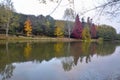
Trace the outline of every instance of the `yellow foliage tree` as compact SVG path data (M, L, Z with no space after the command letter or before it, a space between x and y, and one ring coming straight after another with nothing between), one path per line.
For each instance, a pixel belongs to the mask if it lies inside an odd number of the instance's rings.
M28 19L27 19L24 24L24 29L26 33L27 37L28 35L29 37L32 32L32 30L31 21Z
M83 40L90 41L91 39L89 28L90 27L86 26L85 27L82 32L82 38Z
M55 36L59 37L63 37L64 35L62 28L57 26L55 29L54 34Z

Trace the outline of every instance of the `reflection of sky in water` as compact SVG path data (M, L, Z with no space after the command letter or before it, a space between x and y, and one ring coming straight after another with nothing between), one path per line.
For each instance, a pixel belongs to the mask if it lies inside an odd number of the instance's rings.
M19 63L15 63L12 65L16 66L15 71L14 69L13 75L11 79L12 80L120 80L120 51L120 47L117 47L114 53L115 54L109 55L111 56L106 56L102 57L95 55L92 57L91 62L87 63L86 64L84 60L81 64L80 60L78 60L77 66L74 65L70 71L65 71L63 68L62 60L63 61L68 60L68 62L72 62L73 61L73 57L54 58L47 62L48 61L43 61L40 63L36 61L32 62L31 61L29 62Z

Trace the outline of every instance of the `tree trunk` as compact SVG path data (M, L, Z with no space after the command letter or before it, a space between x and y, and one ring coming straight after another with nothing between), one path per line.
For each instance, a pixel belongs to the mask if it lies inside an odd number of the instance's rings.
M6 37L8 37L9 27L9 21L7 22L6 31Z
M70 23L68 19L67 18L67 23L68 33L68 37L70 40L71 30Z
M70 24L68 29L69 39L70 39L71 32L70 28Z

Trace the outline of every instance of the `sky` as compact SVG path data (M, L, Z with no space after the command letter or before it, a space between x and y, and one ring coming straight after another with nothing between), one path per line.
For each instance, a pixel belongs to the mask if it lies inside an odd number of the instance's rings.
M50 15L55 19L63 19L64 11L67 9L65 8L69 8L73 6L71 5L72 6L68 5L68 0L62 0L62 1L58 8L51 14L51 13L55 8L57 5L57 3L53 2L49 2L49 0L46 1L48 1L47 4L43 4L38 1L40 0L12 0L14 7L16 11L16 12L26 14L32 15L36 15L37 16L43 14L41 15L47 16L45 15ZM87 10L94 8L94 7L99 5L103 3L103 0L74 0L75 2L74 1L75 5L75 11L78 15L79 13L80 18L84 17L86 21L87 17L91 17L92 18L94 23L99 24L105 24L113 26L117 31L117 33L120 33L119 25L120 25L116 20L109 19L109 18L104 15L103 17L103 15L99 16L99 14L95 13L98 11L92 11L85 13L87 14L82 15L81 13Z
M17 12L27 14L32 14L36 15L36 16L41 14L45 15L49 15L54 9L57 5L57 3L49 2L46 4L42 4L38 1L40 0L28 0L30 1L24 0L12 0L14 5L14 9L15 8ZM75 11L78 13L83 11L83 9L87 9L88 10L92 8L93 8L94 3L90 2L94 0L75 0ZM52 16L56 19L62 19L64 14L65 9L70 7L70 5L68 5L68 0L62 0L61 4L56 10L53 14L50 15ZM88 6L83 6L86 5ZM91 4L88 4L89 3Z

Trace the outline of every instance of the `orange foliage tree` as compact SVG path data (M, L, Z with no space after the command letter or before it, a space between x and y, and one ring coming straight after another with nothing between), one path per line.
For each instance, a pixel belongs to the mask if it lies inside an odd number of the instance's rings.
M24 29L27 36L31 36L30 35L32 32L32 25L31 27L32 24L30 20L28 19L27 19L24 24Z

